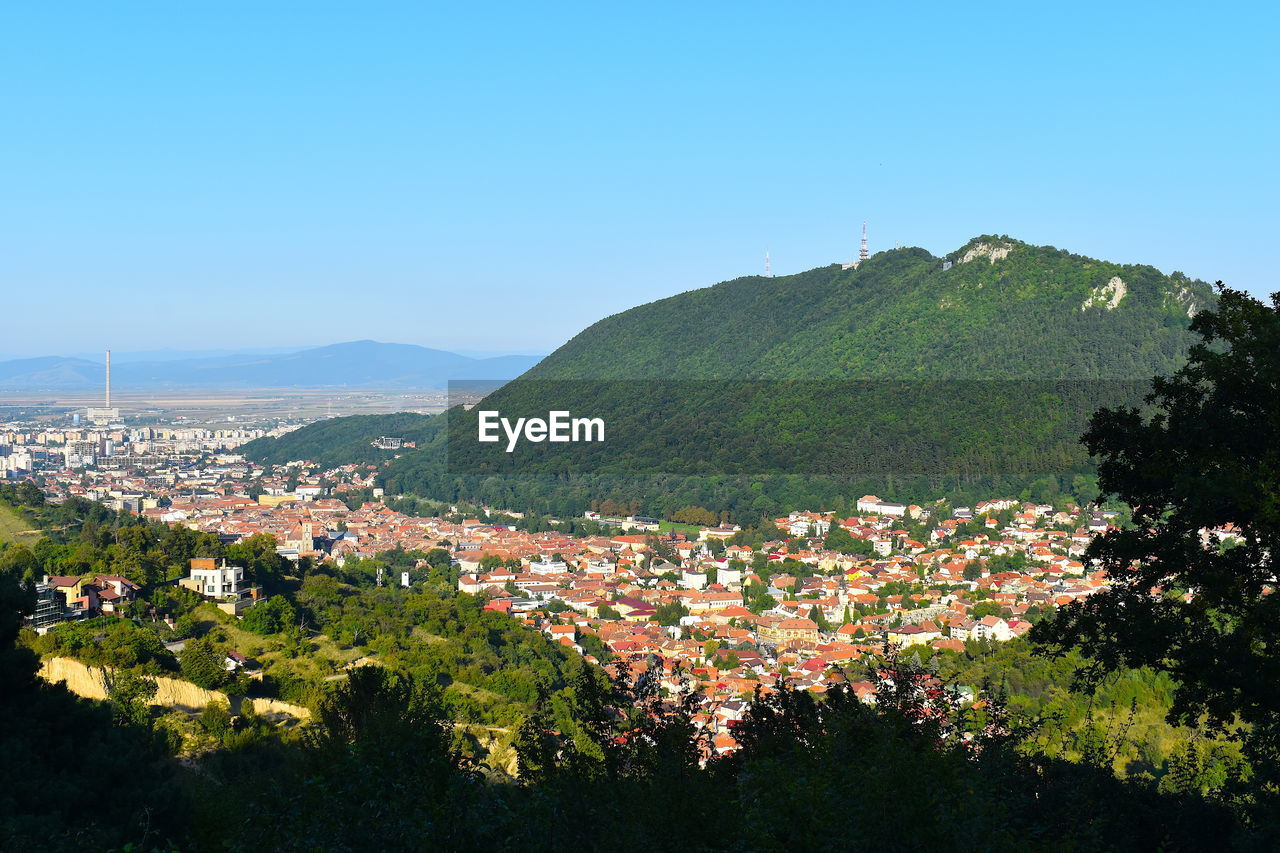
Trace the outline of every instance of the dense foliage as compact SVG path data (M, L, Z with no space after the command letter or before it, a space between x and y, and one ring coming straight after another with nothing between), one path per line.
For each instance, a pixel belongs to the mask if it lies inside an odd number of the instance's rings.
M305 580L296 599L315 627L337 643L353 643L377 656L379 662L411 675L423 684L438 688L456 718L472 723L509 727L542 691L554 692L564 686L564 673L572 654L540 633L526 629L508 615L482 609L482 599L426 586L412 590L393 588L356 588L323 573L314 573Z
M226 783L242 793L240 810L216 827L203 827L205 846L221 842L235 849L421 849L425 839L439 849L665 849L734 850L853 849L1136 850L1225 846L1249 841L1226 808L1193 793L1163 792L1147 781L1118 781L1104 766L1024 755L1016 746L1025 739L990 698L981 718L956 706L947 686L910 662L889 658L873 706L838 687L822 698L788 689L760 695L745 719L731 730L742 749L699 766L706 739L697 737L687 701L663 702L652 680L604 679L587 668L577 670L564 697L543 700L521 726L517 741L521 773L519 784L480 775L450 744L439 695L410 679L372 668L360 672L323 702L318 730L299 748L274 757L268 777L260 755L232 764Z
M1177 683L1168 673L1149 669L1121 669L1089 689L1080 690L1077 675L1091 660L1076 649L1059 657L1037 656L1035 647L1023 640L1002 643L968 642L965 653L943 653L931 664L945 680L975 688L989 683L1015 719L1036 720L1036 729L1020 747L1026 753L1108 767L1120 778L1154 782L1164 791L1210 793L1221 798L1229 795L1228 787L1248 772L1236 737L1193 724L1189 727L1171 725L1166 718L1172 706ZM1194 774L1189 772L1188 754L1196 757Z
M443 421L436 417L404 412L386 415L360 415L326 419L276 438L266 437L243 444L238 450L250 458L269 464L282 464L296 460L309 460L327 468L347 464L376 464L384 462L405 451L382 450L373 446L372 441L380 436L397 437L420 444L429 441L442 426Z
M176 770L166 759L163 739L152 731L148 720L142 724L115 712L111 705L77 698L61 685L51 685L37 676L39 661L31 651L15 646L19 614L30 609L30 597L12 574L0 572L0 780L0 850L73 850L108 849L127 839L156 844L165 838L160 832L183 825L182 805L173 784Z
M1087 556L1102 563L1112 579L1109 588L1064 610L1060 618L1039 628L1038 637L1061 648L1086 647L1095 655L1094 677L1122 666L1152 666L1171 673L1178 683L1171 716L1187 722L1204 717L1222 730L1244 723L1258 790L1271 809L1280 807L1280 598L1277 594L1277 557L1280 535L1280 293L1267 305L1239 292L1224 289L1218 310L1198 315L1193 327L1205 340L1193 350L1188 365L1170 378L1156 380L1148 400L1157 410L1150 418L1131 408L1099 411L1084 441L1100 458L1101 487L1133 508L1134 525L1094 540Z
M1194 339L1187 331L1190 310L1203 309L1213 301L1210 286L1177 273L1167 276L1148 266L1120 265L994 236L982 236L940 259L916 247L879 253L852 271L830 266L778 278L746 277L670 297L611 316L589 327L524 375L526 379L893 379L918 378L1135 379L1179 368ZM1114 310L1087 302L1114 277L1121 277L1127 292ZM983 246L1008 247L1008 256L993 262L982 255L961 263L968 251Z

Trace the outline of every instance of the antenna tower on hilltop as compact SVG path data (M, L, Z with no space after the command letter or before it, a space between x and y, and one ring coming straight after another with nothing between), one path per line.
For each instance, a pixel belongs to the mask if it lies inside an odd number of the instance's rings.
M764 263L764 277L772 277L770 256L768 251L766 249Z
M849 263L841 263L841 270L856 270L869 256L867 233L867 223L865 220L862 225L862 231L859 251L857 260Z

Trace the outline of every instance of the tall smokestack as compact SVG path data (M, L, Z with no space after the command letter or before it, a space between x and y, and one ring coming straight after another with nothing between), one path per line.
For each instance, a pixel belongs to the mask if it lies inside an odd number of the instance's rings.
M111 405L111 351L109 348L106 352L106 371L105 408L110 409Z

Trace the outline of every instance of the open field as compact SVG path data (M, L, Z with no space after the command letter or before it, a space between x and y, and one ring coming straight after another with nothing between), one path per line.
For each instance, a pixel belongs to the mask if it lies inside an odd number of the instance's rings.
M16 511L8 507L0 506L0 541L15 542L32 546L41 536L40 532L31 528L31 524Z
M112 402L127 423L222 427L249 426L262 422L363 414L382 414L405 411L432 414L442 411L449 405L446 391L426 389L374 390L324 389L246 389L230 391L120 391L112 394ZM103 401L99 394L67 392L0 392L0 420L40 421L49 424L67 424L75 412L84 415L85 408L101 406Z

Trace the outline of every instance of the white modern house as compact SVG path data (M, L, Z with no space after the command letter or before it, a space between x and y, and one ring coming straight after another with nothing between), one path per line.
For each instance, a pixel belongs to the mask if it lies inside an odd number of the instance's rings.
M245 584L244 567L228 566L224 560L219 566L213 558L192 558L190 562L190 575L177 583L182 586L218 603L219 608L235 615L255 604L259 597L260 587Z
M180 581L180 585L209 598L220 598L230 595L238 595L244 579L244 568L236 566L227 566L224 560L221 566L216 565L216 561L211 558L192 558L191 562L190 575Z

